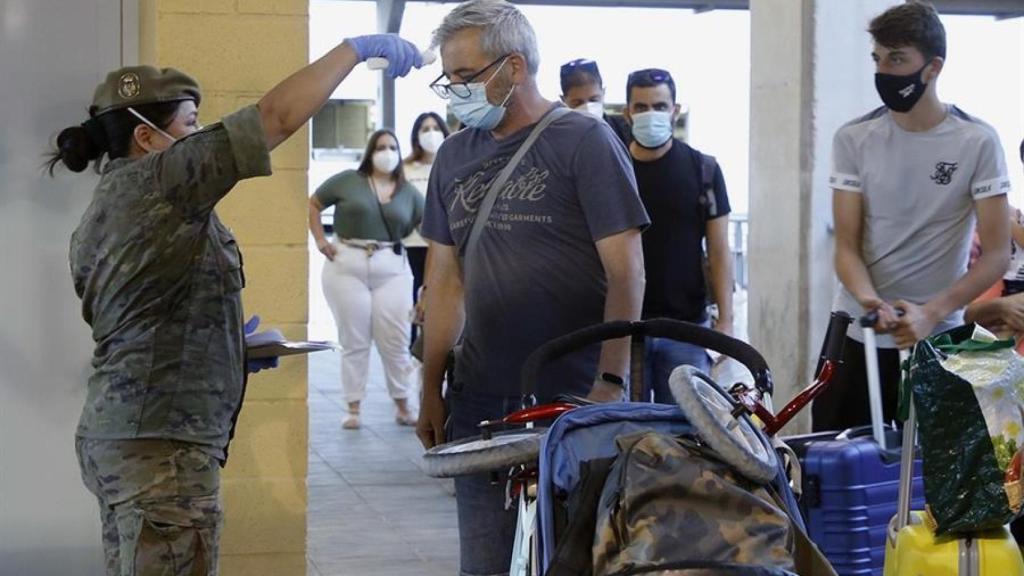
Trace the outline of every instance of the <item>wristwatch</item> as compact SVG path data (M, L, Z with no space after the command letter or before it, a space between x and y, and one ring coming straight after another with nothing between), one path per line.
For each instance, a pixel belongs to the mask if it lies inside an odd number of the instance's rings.
M623 389L625 383L623 378L615 374L607 372L599 374L598 380L605 383L617 386Z

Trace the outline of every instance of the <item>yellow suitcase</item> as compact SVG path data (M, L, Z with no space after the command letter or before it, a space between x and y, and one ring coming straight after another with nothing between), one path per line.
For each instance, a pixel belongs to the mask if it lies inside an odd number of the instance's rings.
M972 538L936 537L924 520L923 512L915 511L910 514L909 524L896 531L897 518L892 519L885 553L884 576L988 576L1024 576L1024 563L1021 558L1021 553L1008 529L1004 528L979 534Z
M937 537L927 523L923 512L909 510L913 459L916 434L916 415L911 401L910 414L904 426L897 514L890 522L887 535L883 576L1024 576L1024 561L1012 535L1006 527L965 538Z

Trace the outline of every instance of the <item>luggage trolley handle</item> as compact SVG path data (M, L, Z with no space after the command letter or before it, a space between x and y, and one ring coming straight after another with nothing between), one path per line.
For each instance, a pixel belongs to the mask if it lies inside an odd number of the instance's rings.
M884 428L881 387L879 371L876 334L874 328L878 321L879 317L877 310L865 314L858 320L863 330L863 334L867 374L871 423L874 439L884 451L888 449ZM904 311L897 308L897 312L901 317Z
M914 458L916 439L916 412L911 391L908 396L909 408L909 414L907 419L904 423L901 452L899 489L898 490L898 505L895 526L895 530L889 534L893 539L897 533L909 523L912 494L912 485L914 474ZM900 355L901 377L910 378L910 370L903 372L902 367L908 360L910 356L910 351L901 348Z
M527 359L523 367L521 379L521 391L524 396L532 396L542 368L546 363L593 344L625 337L632 337L635 344L646 336L667 338L696 345L733 358L745 366L754 377L754 385L764 394L773 394L773 381L769 367L761 354L749 344L711 329L691 323L667 319L653 319L644 321L615 321L590 326L552 340L538 347ZM635 370L631 375L631 386L642 382L643 375ZM634 344L633 349L643 347Z

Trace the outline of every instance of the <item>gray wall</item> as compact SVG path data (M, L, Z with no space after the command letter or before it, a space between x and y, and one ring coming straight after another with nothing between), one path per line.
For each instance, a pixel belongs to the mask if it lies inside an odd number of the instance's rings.
M781 406L809 383L827 324L836 282L832 266L831 197L828 181L832 135L841 124L879 105L873 86L869 36L865 31L868 19L901 0L802 0L789 2L751 0L751 74L749 290L749 333L752 344L762 352L773 370L776 386L776 405ZM809 430L810 410L804 410L785 430L786 434Z
M39 167L50 138L64 127L84 121L91 93L106 72L119 66L122 60L122 0L0 0L0 241L0 401L0 576L91 575L103 573L96 500L82 487L73 448L75 427L83 400L91 348L90 333L83 321L69 277L67 255L69 236L90 198L96 174L60 172L56 178L43 177Z

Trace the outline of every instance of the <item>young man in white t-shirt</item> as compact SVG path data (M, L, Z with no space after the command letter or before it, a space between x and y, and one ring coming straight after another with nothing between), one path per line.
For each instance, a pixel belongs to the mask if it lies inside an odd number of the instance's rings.
M1009 221L1006 198L1010 185L998 136L989 125L938 99L936 85L946 57L945 31L932 5L913 2L894 6L871 21L869 29L874 41L875 85L885 106L844 125L834 136L832 182L836 236L835 265L841 284L834 307L857 317L871 311L878 311L879 353L885 420L895 415L899 377L898 351L928 336L963 323L963 308L1000 278L1009 265ZM814 430L842 429L870 423L864 354L859 325L853 324L846 342L845 361L832 387L814 403ZM982 256L968 272L967 267L975 221L982 245Z

